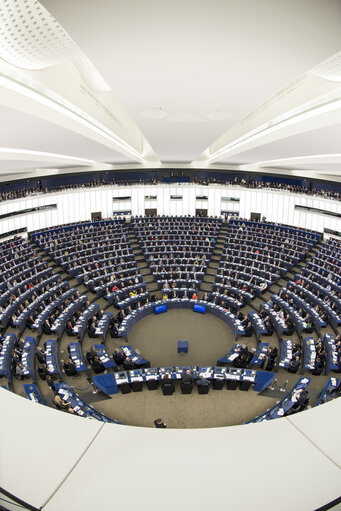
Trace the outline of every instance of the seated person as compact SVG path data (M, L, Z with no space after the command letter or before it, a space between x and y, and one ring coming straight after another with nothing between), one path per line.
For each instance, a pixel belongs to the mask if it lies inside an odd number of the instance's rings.
M191 373L190 369L189 369L185 371L187 372L183 372L181 377L181 381L182 383L187 382L191 382L192 384L194 379L192 374Z
M196 292L193 292L192 297L193 300L198 300L198 296Z
M113 358L115 362L117 365L118 366L122 365L123 363L126 358L126 356L123 352L123 351L118 348L114 349Z
M70 358L69 358L67 362L65 363L64 363L63 367L67 376L73 376L77 374L76 366L74 364Z
M56 396L55 394L54 402L56 406L56 408L62 410L67 411L71 413L74 413L74 411L72 407L70 406L71 404L71 402L66 402L58 393Z
M248 347L244 344L242 344L240 349L240 353L246 355L250 362L253 357L253 354L249 351Z
M318 356L317 356L315 361L314 368L312 371L312 374L315 375L320 375L322 372L324 365L324 361Z
M295 343L293 346L292 351L293 355L298 356L300 359L302 351L301 349L301 345L299 343Z
M46 377L46 381L48 385L55 395L56 394L58 393L56 388L54 384L53 377L52 379L51 375L47 375Z
M75 322L71 320L69 320L66 325L66 334L69 336L74 336L73 327L74 329Z
M41 366L43 367L38 367L37 370L39 376L42 380L46 380L47 375L49 375L49 372L45 363Z
M32 315L31 315L27 318L26 323L27 328L30 328L31 329L34 323L34 319Z
M294 412L303 411L301 410L305 409L309 402L308 390L302 390L298 396L297 399L296 403L293 405L292 410Z
M294 326L291 319L287 316L285 319L286 324L286 328L285 335L290 336L292 336L294 332Z
M203 377L203 375L200 375L200 376L196 383L197 383L198 386L205 385L209 385L210 383L210 381L206 378Z
M276 358L278 353L278 349L277 347L273 348L269 347L266 359L266 363L264 364L266 372L267 371L272 371L274 367Z
M113 339L114 338L118 337L118 333L119 323L116 321L115 321L111 324L110 329L110 335Z
M45 363L45 353L43 348L37 347L36 350L36 355L38 360L41 364Z
M299 356L296 355L290 362L288 368L288 372L292 373L296 373L300 365L300 360Z
M250 337L252 335L253 331L253 327L250 321L248 321L246 325L245 327L244 325L245 337Z
M91 364L95 373L97 374L105 371L105 368L102 363L98 356L96 355L93 360Z
M170 375L166 373L161 381L161 387L163 392L164 392L166 387L171 387L173 393L175 389L174 383L169 376Z
M97 353L93 344L90 348L89 352L86 352L86 358L91 365L94 359L97 355Z
M43 333L47 334L48 335L52 333L51 326L53 325L51 324L49 319L46 319L44 323L43 324Z
M307 314L306 321L306 325L307 325L304 331L308 333L312 333L314 331L313 326L312 318L308 315Z
M92 338L96 337L96 333L95 335L96 329L95 324L93 320L94 319L91 319L87 328L87 331L90 338Z
M267 332L264 334L262 335L268 336L272 336L274 332L274 327L270 321L268 320L267 319L264 323L265 329L266 327Z
M249 358L246 354L242 352L238 356L233 362L233 366L237 368L246 368L249 363Z
M131 370L136 368L136 366L133 361L132 361L130 357L126 357L122 364L125 370Z
M262 295L263 294L263 292L264 294L267 289L267 284L265 282L261 282L259 287L260 287Z

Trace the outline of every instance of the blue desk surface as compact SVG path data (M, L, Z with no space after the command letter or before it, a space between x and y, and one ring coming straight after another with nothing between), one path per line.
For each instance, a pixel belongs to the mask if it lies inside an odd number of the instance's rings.
M112 373L107 373L109 374L103 374L97 375L93 377L93 381L97 388L99 389L104 393L109 396L118 393L118 389L115 377Z
M37 403L38 403L45 405L47 405L42 397L38 388L35 384L24 384L23 387L28 398L29 399Z
M325 385L316 404L316 406L318 406L328 401L333 398L333 394L338 386L339 384L339 379L337 378L330 378Z

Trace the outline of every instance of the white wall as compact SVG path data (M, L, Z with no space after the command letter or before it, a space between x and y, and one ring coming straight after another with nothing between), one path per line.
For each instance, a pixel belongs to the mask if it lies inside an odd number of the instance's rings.
M216 503L223 503L223 508L239 511L262 510L284 511L289 510L311 511L339 497L341 476L341 445L339 438L341 419L341 398L295 415L255 424L205 429L159 429L107 424L74 416L40 405L0 388L0 406L3 411L0 423L0 485L10 493L44 511L85 511L118 509L148 511L183 509L202 511L216 507Z
M322 232L324 227L335 230L341 231L341 219L313 213L295 210L294 204L313 207L341 214L341 201L331 200L278 191L246 189L238 187L227 187L216 185L207 186L187 184L178 186L168 185L146 186L145 185L105 187L62 192L4 202L0 204L0 215L10 212L43 205L57 204L57 209L31 213L0 220L0 229L1 233L24 227L29 231L60 224L83 220L91 218L91 212L101 212L103 218L111 217L114 211L132 211L132 215L143 215L145 208L156 208L159 215L194 215L196 208L207 209L209 215L220 216L221 211L234 211L244 218L249 218L252 212L259 213L269 220L315 230ZM113 197L125 197L130 195L131 199L113 203ZM240 202L221 200L230 197L239 198ZM208 195L208 200L197 200L196 196ZM181 200L170 200L171 195L182 196ZM157 196L156 200L147 200L146 196Z

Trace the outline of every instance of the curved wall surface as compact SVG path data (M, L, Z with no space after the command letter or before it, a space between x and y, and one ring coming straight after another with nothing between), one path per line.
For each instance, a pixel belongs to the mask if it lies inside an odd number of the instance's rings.
M0 203L0 232L2 233L26 227L28 231L91 218L91 212L100 212L103 218L112 217L113 213L129 212L133 215L145 215L145 209L156 209L159 215L195 215L197 209L207 209L208 215L219 216L224 212L236 213L243 218L250 218L251 213L258 213L268 220L323 232L325 228L341 232L341 202L339 201L281 191L249 189L233 186L212 185L208 186L189 184L180 186L164 185L145 186L145 185L87 188L41 195ZM55 205L54 209L48 209L20 214L6 218L1 218L2 215L39 207L45 207ZM325 211L326 214L295 208L295 206ZM339 216L327 214L329 211Z
M341 423L341 399L336 400L292 416L262 423L222 428L181 430L144 428L102 423L73 416L32 402L0 388L0 400L3 411L0 426L0 476L2 488L35 507L49 511L71 510L76 511L120 509L137 509L173 511L177 509L194 509L201 511L222 506L235 510L277 510L298 509L302 511L316 509L340 496L341 480L341 444L339 440L339 431Z

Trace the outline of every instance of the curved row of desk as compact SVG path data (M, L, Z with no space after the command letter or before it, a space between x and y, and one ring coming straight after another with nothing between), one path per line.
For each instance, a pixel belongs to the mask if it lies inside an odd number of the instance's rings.
M176 299L161 300L151 303L146 304L139 309L135 310L123 319L118 330L119 336L128 336L130 329L139 321L146 316L153 313L158 314L166 312L169 309L174 309L178 308L191 309L195 312L201 313L205 313L207 312L226 322L233 332L235 339L239 336L245 335L245 331L239 320L231 313L219 306L202 300L196 300L185 298L174 298Z

